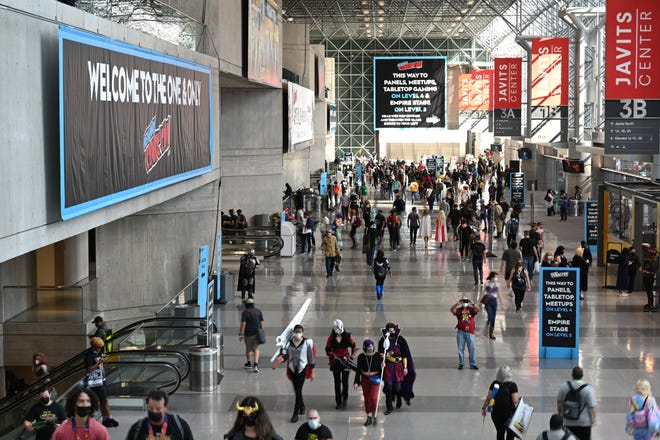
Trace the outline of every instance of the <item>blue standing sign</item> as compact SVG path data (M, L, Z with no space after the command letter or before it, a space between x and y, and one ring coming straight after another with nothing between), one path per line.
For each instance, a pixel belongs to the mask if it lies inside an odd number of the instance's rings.
M199 248L198 284L197 300L200 310L200 317L206 317L207 310L207 306L209 270L209 249L208 244Z
M584 203L584 239L586 243L593 255L597 255L598 236L599 232L598 211L598 202L594 200L586 200Z
M222 297L221 286L220 280L222 272L222 233L220 232L217 236L217 256L216 254L217 262L217 278L216 283L217 281L216 299L221 301Z
M324 172L320 175L320 186L319 190L321 196L327 195L328 183L327 174L328 173Z
M578 358L579 352L580 307L579 294L579 268L542 267L540 272L539 291L540 296L539 331L539 358L560 358L573 359Z

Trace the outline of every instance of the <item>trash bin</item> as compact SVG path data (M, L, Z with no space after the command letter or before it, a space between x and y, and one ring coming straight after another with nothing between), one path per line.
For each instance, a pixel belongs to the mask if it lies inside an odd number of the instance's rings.
M296 251L296 229L294 224L290 222L284 222L281 226L281 238L283 242L283 246L280 252L280 256L294 256Z
M191 348L189 353L191 366L190 367L190 378L189 382L191 391L200 392L213 392L217 389L218 377L218 349L215 347L207 347L195 347Z
M221 274L220 279L221 299L225 301L229 298L233 298L235 294L234 281L234 274L230 272L223 270Z
M575 217L579 216L579 201L577 200L570 200L572 213Z
M220 377L224 374L224 333L217 332L212 334L212 346L217 349L217 371Z

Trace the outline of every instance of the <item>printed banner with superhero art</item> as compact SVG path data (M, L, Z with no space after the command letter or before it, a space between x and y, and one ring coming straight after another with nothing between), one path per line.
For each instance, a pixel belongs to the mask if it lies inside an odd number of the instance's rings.
M213 145L211 79L211 68L63 26L59 38L61 216L66 220L210 171Z

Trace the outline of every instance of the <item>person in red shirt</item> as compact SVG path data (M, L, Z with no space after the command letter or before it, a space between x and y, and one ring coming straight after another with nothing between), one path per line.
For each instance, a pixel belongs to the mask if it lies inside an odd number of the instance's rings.
M476 352L474 331L475 327L474 317L480 312L479 306L463 295L460 300L451 307L450 311L457 319L457 339L459 362L458 370L464 369L464 352L465 346L467 343L469 354L469 360L470 368L475 370L479 369L476 363Z
M94 440L110 440L109 434L104 426L92 417L93 413L99 409L99 401L95 394L87 388L78 386L69 393L65 407L67 415L71 418L60 425L53 434L52 440L77 440L81 439Z

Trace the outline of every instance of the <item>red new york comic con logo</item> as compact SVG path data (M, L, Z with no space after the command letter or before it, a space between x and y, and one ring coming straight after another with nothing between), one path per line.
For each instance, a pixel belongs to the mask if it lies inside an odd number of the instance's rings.
M156 116L154 116L149 124L145 129L143 141L143 146L145 157L145 170L148 175L162 157L169 153L171 145L170 128L170 114L156 128Z
M398 63L397 66L398 70L401 71L413 69L421 69L423 66L423 61L415 61L411 62L405 61L407 62Z

